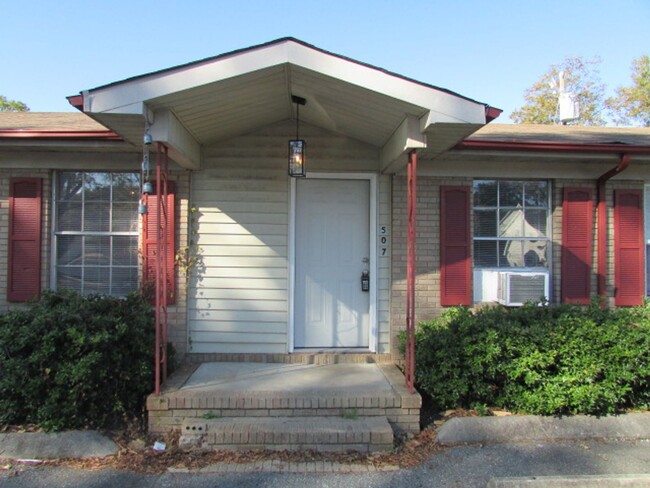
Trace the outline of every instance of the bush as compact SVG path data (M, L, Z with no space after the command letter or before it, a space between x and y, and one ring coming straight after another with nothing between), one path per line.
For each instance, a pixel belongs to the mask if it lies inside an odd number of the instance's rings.
M586 307L562 305L556 306L529 304L519 308L494 307L481 309L474 313L463 307L448 309L444 315L433 321L420 324L416 334L416 382L421 390L432 397L434 403L439 409L468 408L476 404L486 404L524 413L551 415L564 414L607 414L629 408L647 407L650 402L650 307L602 309L595 303Z
M35 423L48 430L55 430L91 427L104 428L125 417L143 415L146 395L151 392L154 378L154 319L151 306L138 295L134 294L122 299L103 296L83 296L70 292L45 292L39 301L25 308L13 310L0 317L0 423L12 424Z

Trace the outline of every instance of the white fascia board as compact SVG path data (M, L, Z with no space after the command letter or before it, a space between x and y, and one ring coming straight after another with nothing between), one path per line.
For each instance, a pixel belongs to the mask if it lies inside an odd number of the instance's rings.
M287 45L288 62L323 74L415 105L437 114L437 117L446 118L456 122L473 123L485 123L485 106L481 103L470 101L435 88L426 86L361 64L317 51L296 43L291 43Z
M426 135L421 132L420 127L420 119L409 114L400 125L380 151L380 169L381 173L391 173L401 170L405 160L402 156L412 149L425 148L427 143L426 139Z
M186 90L227 79L287 62L286 50L284 43L230 56L199 64L195 66L183 67L173 70L155 74L90 91L88 95L92 96L91 111L96 112L116 111L136 103L146 101L169 94ZM84 106L86 97L84 92Z
M485 123L485 107L481 104L370 67L287 40L283 42L197 64L139 78L84 92L85 111L92 112L120 111L140 102L145 102L155 98L286 63L290 63L321 74L416 105L434 113L431 120L442 118L446 120L467 123ZM87 104L86 96L92 97Z
M200 168L201 156L201 149L200 145L175 116L170 110L159 110L154 113L154 123L150 126L150 130L153 140L157 142L162 142L167 145L170 151L170 157L182 167L188 169L196 170Z

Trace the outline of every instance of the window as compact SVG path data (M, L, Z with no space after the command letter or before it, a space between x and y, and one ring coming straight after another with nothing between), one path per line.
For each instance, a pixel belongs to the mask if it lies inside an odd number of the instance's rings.
M138 173L62 172L58 174L55 197L55 216L54 247L56 255L55 262L55 284L58 289L72 289L84 294L107 294L122 297L138 287L138 200L140 192L140 178Z
M549 216L549 184L545 181L521 181L475 180L473 184L473 256L475 268L548 268L549 236L548 220Z

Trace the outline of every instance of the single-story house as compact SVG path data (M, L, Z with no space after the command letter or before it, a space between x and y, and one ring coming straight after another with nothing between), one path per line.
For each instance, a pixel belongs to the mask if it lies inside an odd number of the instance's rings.
M529 300L585 303L597 295L610 305L641 305L647 293L646 243L650 240L648 193L650 181L650 129L495 124L501 110L450 91L335 54L292 38L283 39L100 86L68 98L79 113L0 113L0 289L0 309L32 298L45 288L71 288L82 293L124 294L155 281L155 265L167 270L165 280L167 338L180 354L200 361L333 351L359 353L397 360L397 334L405 328L410 306L414 322L432 318L449 306L499 302L513 307ZM287 175L289 140L303 140L304 160L293 162L301 177ZM159 210L164 239L155 232Z

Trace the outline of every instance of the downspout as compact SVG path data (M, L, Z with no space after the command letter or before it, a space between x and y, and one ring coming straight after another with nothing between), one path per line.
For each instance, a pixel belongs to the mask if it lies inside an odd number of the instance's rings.
M604 305L607 295L606 283L607 269L607 248L608 226L606 199L606 182L613 177L625 170L630 165L630 153L623 153L617 166L600 176L597 181L597 249L598 295L601 300L601 304Z

